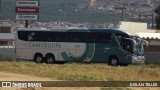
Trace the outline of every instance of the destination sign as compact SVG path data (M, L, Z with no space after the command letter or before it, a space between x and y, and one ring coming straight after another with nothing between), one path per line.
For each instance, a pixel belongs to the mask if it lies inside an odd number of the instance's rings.
M39 0L17 0L16 2L16 6L30 6L34 7L39 6Z
M16 13L39 13L39 8L37 7L16 7Z
M30 14L31 15L26 14L28 15L22 14L17 14L16 16L16 20L38 20L38 15L32 15Z

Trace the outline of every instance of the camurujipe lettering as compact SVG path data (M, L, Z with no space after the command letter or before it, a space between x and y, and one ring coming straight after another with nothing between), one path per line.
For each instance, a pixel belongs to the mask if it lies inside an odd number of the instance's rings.
M61 44L59 43L29 43L28 45L29 47L33 47L36 48L34 47L41 48L61 48Z

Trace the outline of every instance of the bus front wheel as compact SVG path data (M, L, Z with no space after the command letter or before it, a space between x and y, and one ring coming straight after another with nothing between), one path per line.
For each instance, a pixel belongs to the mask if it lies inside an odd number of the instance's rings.
M46 55L45 59L47 64L53 64L55 62L55 58L54 55L50 54L49 54L47 55Z
M112 66L118 66L119 62L118 64L118 58L116 57L111 57L109 60L108 64Z
M44 61L44 59L42 55L40 54L35 54L34 59L36 63L43 63Z

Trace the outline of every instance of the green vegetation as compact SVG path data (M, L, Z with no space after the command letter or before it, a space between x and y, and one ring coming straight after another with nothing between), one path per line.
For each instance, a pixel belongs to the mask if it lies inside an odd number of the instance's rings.
M75 63L57 64L37 64L33 62L18 62L12 61L10 62L6 61L2 61L0 64L0 71L10 72L15 73L26 74L35 76L44 77L50 78L56 80L64 80L89 81L101 80L106 81L160 81L160 66L158 65L130 65L126 67L122 66L116 67L109 66L106 64L93 64Z
M89 6L89 0L40 0L40 7L39 5L40 10L39 17L39 21L46 21L44 22L53 21L63 21L76 23L77 22L84 22L101 23L109 23L111 22L118 23L119 19L120 21L120 16L115 14L111 14L107 12L96 10L92 10ZM2 0L2 7L1 11L2 19L8 19L15 20L15 1L17 0Z
M155 19L156 23L156 29L158 29L159 31L160 27L160 5L156 7L154 11L157 15L156 15Z

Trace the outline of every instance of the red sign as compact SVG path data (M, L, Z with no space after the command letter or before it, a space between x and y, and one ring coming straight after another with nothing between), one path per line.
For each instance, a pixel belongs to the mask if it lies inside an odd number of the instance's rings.
M37 7L16 7L16 13L39 13L39 8Z

